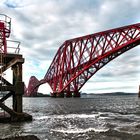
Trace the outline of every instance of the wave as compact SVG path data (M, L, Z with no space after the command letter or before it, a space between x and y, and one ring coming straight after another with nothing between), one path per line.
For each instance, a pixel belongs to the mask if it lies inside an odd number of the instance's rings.
M86 133L92 131L100 133L101 132L106 132L110 129L104 128L90 128L84 129L77 128L73 129L51 129L51 131L53 131L63 133Z
M54 115L42 116L34 118L37 120L50 119L54 118L52 119L68 119L79 118L84 119L91 118L95 119L100 117L100 118L104 119L102 118L108 118L106 117L100 116L104 113L97 112L93 114L72 114L58 115Z

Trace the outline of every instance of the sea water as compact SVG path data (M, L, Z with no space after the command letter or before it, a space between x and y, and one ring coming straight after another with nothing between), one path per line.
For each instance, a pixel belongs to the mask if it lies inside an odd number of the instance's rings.
M12 136L29 135L35 135L42 140L140 140L140 99L135 95L112 96L102 95L94 95L90 96L86 96L79 98L53 98L47 97L27 98L27 97L23 99L24 107L24 111L32 115L34 120L31 122L18 123L4 124L0 124L0 138L4 138ZM8 99L6 104L10 106L11 104L11 99Z

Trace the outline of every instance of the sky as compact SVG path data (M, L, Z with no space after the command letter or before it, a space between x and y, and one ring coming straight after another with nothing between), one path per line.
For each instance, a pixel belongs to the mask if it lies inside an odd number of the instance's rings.
M122 26L136 23L140 22L140 1L138 0L72 0L0 0L0 12L7 15L12 18L12 31L9 39L17 40L21 42L20 49L21 47L20 53L24 55L25 61L23 68L23 79L27 87L29 79L32 75L36 76L39 80L44 77L51 62L61 44L66 40L84 35L91 34L101 31ZM140 46L137 47L120 56L108 64L100 70L85 84L81 90L82 92L93 93L116 92L138 92L138 87L140 83ZM50 93L47 85L43 85L39 87L39 91L45 93Z

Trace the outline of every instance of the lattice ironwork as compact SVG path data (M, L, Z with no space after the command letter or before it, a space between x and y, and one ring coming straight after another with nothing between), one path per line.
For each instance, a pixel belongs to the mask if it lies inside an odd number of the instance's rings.
M24 85L25 96L36 96L38 88L38 87L35 86L39 84L39 80L34 76L32 76L29 81L28 87L27 90L25 86Z

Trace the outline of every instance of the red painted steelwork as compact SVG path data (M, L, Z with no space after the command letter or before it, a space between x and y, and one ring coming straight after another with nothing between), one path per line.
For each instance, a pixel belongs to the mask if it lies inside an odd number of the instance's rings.
M65 41L61 46L57 52L45 76L43 80L45 82L37 83L34 87L34 88L39 86L39 85L43 83L48 82L51 87L53 91L52 95L57 94L55 95L60 95L63 93L79 93L80 90L87 81L100 69L112 60L120 55L125 52L131 49L140 44L140 23L136 24L135 24L109 30L93 34ZM29 88L27 92L31 92Z
M25 86L23 87L25 87L24 91L25 89L25 94L23 95L28 96L36 96L38 88L38 87L35 86L39 84L39 80L34 76L32 76L29 81L28 87L27 90Z
M1 14L0 15L0 52L3 53L7 53L7 48L6 37L7 39L10 35L11 29L11 18L5 15Z

